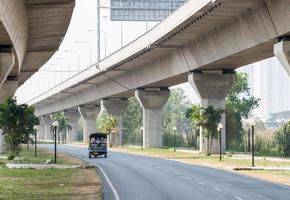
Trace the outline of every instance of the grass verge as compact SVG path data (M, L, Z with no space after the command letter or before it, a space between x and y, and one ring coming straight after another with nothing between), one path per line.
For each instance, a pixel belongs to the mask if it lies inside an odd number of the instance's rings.
M9 199L33 200L40 199L44 200L63 199L63 200L70 199L102 199L101 185L101 181L95 169L46 169L42 170L24 169L7 169L5 166L8 161L4 159L0 159L0 200ZM38 149L38 157L34 158L34 149L26 150L26 149L21 152L20 157L21 162L36 163L42 163L49 159L53 159L53 154L47 150L43 149ZM58 164L81 164L82 161L64 154L58 154Z
M222 161L219 161L219 155L214 155L208 156L201 154L197 153L181 152L175 152L171 149L153 149L155 148L143 150L139 148L120 147L122 148L112 149L119 152L131 153L150 156L167 159L171 159L179 161L190 164L206 166L216 168L227 170L231 170L233 166L234 167L246 167L251 166L251 160L242 159L238 159L231 157L227 155L222 157ZM288 185L290 186L290 171L271 171L259 170L257 171L237 171L236 173L247 175L266 180ZM290 162L274 161L263 159L255 159L255 165L261 167L268 167L272 166L279 167L290 167Z

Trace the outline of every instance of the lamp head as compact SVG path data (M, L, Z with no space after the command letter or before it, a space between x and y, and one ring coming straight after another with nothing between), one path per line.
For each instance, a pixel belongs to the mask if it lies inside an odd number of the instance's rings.
M223 124L221 123L219 123L217 129L219 131L223 128Z
M54 127L58 127L59 125L58 121L53 121L52 126Z
M256 124L256 120L254 119L250 119L250 124L251 126L255 126Z
M145 129L142 127L140 127L140 130L143 131Z
M36 124L33 128L34 130L38 130L39 128Z
M173 131L176 131L178 129L175 127L173 127Z

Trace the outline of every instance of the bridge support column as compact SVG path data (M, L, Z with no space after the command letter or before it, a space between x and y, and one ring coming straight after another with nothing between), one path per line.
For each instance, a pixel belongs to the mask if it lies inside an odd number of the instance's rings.
M69 132L67 138L67 139L69 142L73 141L77 141L77 128L78 122L80 118L80 115L78 111L65 111L63 112L65 116L68 119L69 123L70 127L71 125L71 130L67 131Z
M38 127L37 134L38 139L45 139L45 125L42 121L40 117L39 119L39 123Z
M162 147L162 109L164 105L167 101L170 95L170 91L168 88L164 89L157 88L153 88L151 89L139 89L135 91L135 95L138 100L143 108L143 129L144 127L143 136L143 147L145 148L156 147Z
M220 108L225 109L225 98L229 92L235 80L236 75L234 73L230 74L209 74L197 73L193 72L188 76L188 80L191 85L196 92L200 96L201 100L201 106L204 107L213 106L216 108ZM222 152L224 153L226 149L226 132L225 113L222 117L221 123L223 123L222 136ZM200 150L203 154L206 149L208 143L207 139L202 137L202 132L201 130L200 145ZM213 139L212 148L211 153L219 153L219 144L217 139Z
M100 106L93 106L89 107L81 106L78 109L78 110L82 118L83 122L83 142L89 142L89 136L91 133L95 133L97 131L96 128L96 119L100 112L101 108Z
M122 118L123 120L123 115L125 112L128 106L128 100L126 99L104 99L101 101L101 105L102 107L108 114L116 116L118 121L118 145L123 145L123 123Z
M4 153L4 145L5 139L4 141L5 137L4 139L5 136L2 134L3 132L0 128L0 154L3 153Z
M44 125L44 139L47 140L53 140L53 133L51 131L52 120L50 115L43 115L45 116L41 116L41 120Z
M274 54L284 68L289 77L290 76L290 38L288 38L289 41L283 41L283 40L280 42L275 44L274 47Z

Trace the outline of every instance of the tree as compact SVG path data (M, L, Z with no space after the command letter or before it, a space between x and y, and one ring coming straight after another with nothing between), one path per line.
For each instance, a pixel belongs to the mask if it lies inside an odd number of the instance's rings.
M226 99L226 128L227 132L226 137L227 142L226 143L228 148L236 150L240 150L244 147L243 143L245 132L243 129L242 119L246 119L250 116L251 111L259 106L259 101L261 101L250 94L250 89L248 85L248 75L245 73L238 73L237 78L235 83L231 89Z
M278 150L279 154L286 157L290 156L290 120L288 123L283 126L283 127L278 130L277 131L275 135L276 144L278 145Z
M176 88L171 90L171 94L163 109L163 125L164 129L163 138L163 146L173 146L174 141L173 132L173 127L177 127L176 145L179 146L183 145L185 143L183 135L185 135L187 144L188 147L191 142L189 140L190 134L192 134L192 127L191 120L187 118L186 117L186 113L188 109L191 105L188 98L185 94L184 90L180 88Z
M128 107L123 117L123 131L124 143L127 144L139 144L140 142L141 137L137 135L140 135L140 128L142 125L142 113L143 113L141 105L139 103L135 97L130 97L129 100Z
M209 106L205 108L198 105L193 105L193 106L190 111L188 111L186 115L191 114L192 119L193 123L197 126L202 128L203 130L203 137L207 139L207 143L206 154L209 155L211 154L212 144L213 138L217 138L217 133L218 135L217 129L218 123L220 123L222 117L222 113L224 113L224 110L219 108L214 108L213 106Z
M118 122L117 118L113 116L106 113L102 113L98 118L99 129L103 132L108 134L108 138L109 137L113 140L110 140L110 145L114 145L112 146L117 147L118 145L118 140L116 135L118 131L112 132L113 129L117 127L118 123ZM112 138L111 136L112 134Z
M72 127L69 124L69 123L68 119L66 119L63 113L64 112L59 112L57 113L56 113L52 116L53 120L59 121L58 122L59 126L58 127L58 142L60 143L61 139L63 144L64 143L65 143L67 139L66 136L70 129L71 131Z
M12 97L8 97L0 106L0 126L5 136L5 150L8 152L10 160L11 159L18 155L21 149L21 144L24 140L28 142L29 135L33 133L35 129L33 129L35 125L39 124L39 120L34 114L34 108L30 107L26 104L17 104L16 99Z

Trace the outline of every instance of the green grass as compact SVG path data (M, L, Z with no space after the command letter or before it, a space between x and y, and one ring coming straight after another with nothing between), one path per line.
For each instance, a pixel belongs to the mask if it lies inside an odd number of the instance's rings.
M224 165L231 166L235 166L239 167L244 166L250 166L251 164L251 160L236 159L227 155L223 155L222 159L222 163L219 159L219 155L215 154L209 156L195 152L194 153L186 152L174 152L173 149L158 149L154 148L141 150L140 148L133 148L121 147L123 148L119 148L119 151L129 152L148 155L160 157L170 159L186 160L190 161L194 163L195 162L200 164L204 163L211 164ZM255 162L256 166L289 166L290 168L290 162L283 162L273 161L267 160L262 157L259 157L263 159L256 159Z
M100 181L99 180L94 169L46 169L42 170L24 169L9 169L5 167L8 160L0 159L0 199L15 200L19 199L24 200L33 200L40 199L44 200L63 199L72 199L76 197L81 194L83 199L90 199L93 192L94 199L98 196L100 197L96 199L101 199ZM32 149L27 150L25 148L20 154L20 158L23 158L22 162L26 161L30 163L42 163L48 159L53 159L53 153L50 152L44 149L39 149L38 153L38 157L34 158L34 150ZM57 163L64 164L73 164L76 159L71 159L66 156L60 155ZM87 191L82 194L76 191L82 184L86 184L91 187L94 191ZM97 182L87 181L87 179L92 177L100 182ZM87 173L90 174L87 178Z

